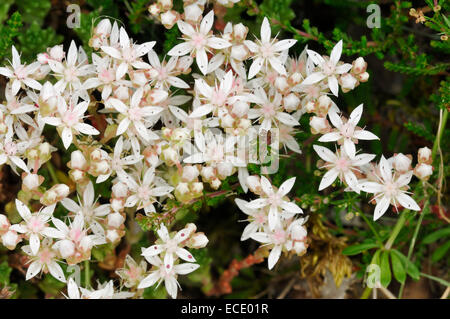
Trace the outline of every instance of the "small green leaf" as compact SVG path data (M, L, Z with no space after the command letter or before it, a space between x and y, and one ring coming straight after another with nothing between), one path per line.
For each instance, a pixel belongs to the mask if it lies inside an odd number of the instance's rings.
M430 234L424 238L422 242L425 244L429 244L434 242L445 236L450 236L450 227L442 229L441 229L437 231Z
M373 248L378 247L378 244L376 243L364 243L360 244L346 247L347 248L343 249L343 254L351 256L352 255L356 255L361 253L369 249Z
M389 260L389 251L383 251L381 257L380 266L381 270L380 279L381 284L385 287L388 287L391 281L391 272Z
M447 242L438 248L434 251L431 258L433 262L436 262L440 260L445 256L447 252L450 248L450 241Z
M403 264L401 260L395 253L391 252L391 256L392 268L394 276L397 281L401 283L404 283L406 279L406 272Z
M405 256L400 252L397 250L394 249L390 251L397 256L402 261L405 266L405 269L408 275L415 280L419 280L420 278L420 273L418 269L414 263L413 263Z

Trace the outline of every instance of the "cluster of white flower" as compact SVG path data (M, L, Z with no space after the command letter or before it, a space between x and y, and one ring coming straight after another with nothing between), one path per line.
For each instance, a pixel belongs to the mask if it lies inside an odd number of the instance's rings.
M262 197L247 203L237 198L236 203L249 217L250 224L244 230L242 240L250 238L270 246L269 268L273 267L283 252L306 253L305 218L296 218L303 211L285 195L293 188L295 178L288 179L277 190L265 176L250 176L247 167L250 161L248 154L255 136L273 129L278 129L280 144L297 153L302 152L294 137L302 113L313 113L310 123L313 134L322 133L321 142L335 141L342 145L336 154L321 146L314 147L328 169L319 188L329 187L338 176L354 191L374 192L377 201L376 218L386 210L389 203L402 205L410 209L420 209L405 191L413 171L399 171L398 166L405 166L405 158L397 154L392 161L397 172L392 176L391 164L382 158L379 167L368 163L376 156L356 153L357 139L368 140L378 138L357 126L362 113L362 105L355 109L348 120L339 117L339 108L327 95L338 95L339 86L345 93L368 79L365 61L360 57L351 64L341 63L342 41L337 42L329 58L307 49L297 58L288 57L288 51L297 41L273 39L267 17L262 22L260 37L253 41L247 39L248 28L241 24L227 24L222 35L213 33L214 12L210 11L202 17L206 1L186 1L184 15L176 14L170 1L159 1L149 9L167 27L178 26L184 41L168 51L169 59L161 61L152 49L156 42L134 43L123 28L105 18L94 29L90 44L94 51L89 59L83 49L72 42L66 54L61 45L50 48L29 65L22 64L19 53L13 46L11 66L0 68L0 74L10 79L5 91L7 102L0 106L0 163L9 165L17 175L21 169L23 195L15 203L23 222L12 226L5 215L0 215L0 233L3 245L12 250L24 239L29 243L21 248L30 257L27 280L43 271L64 282L66 278L58 261L72 265L91 259L91 248L109 243L117 245L125 234L126 213L143 209L147 215L154 214L166 199L175 197L180 202L187 203L201 196L205 187L218 189L224 179L237 173L241 187ZM189 225L172 235L163 224L158 232L160 239L141 253L152 266L148 275L146 264L138 264L128 256L124 268L116 271L126 288L141 289L165 281L166 290L174 299L177 294L177 275L187 274L200 267L186 248L203 248L209 241L203 233L196 233L196 225ZM67 164L72 185L57 183L48 189L42 186L44 179L38 172L57 149L44 140L43 129L47 126L55 126L65 148L72 150ZM95 291L79 288L73 281L69 281L68 294L72 298L128 297L127 293L116 295L111 281ZM113 186L108 205L96 198L91 177L99 184L111 179ZM421 179L431 170L428 154L422 149L421 162L414 170ZM68 213L62 220L53 216L54 208L60 203ZM191 74L193 60L201 73ZM74 191L79 196L77 201L68 198ZM28 208L43 206L34 213ZM220 0L230 6L234 1Z

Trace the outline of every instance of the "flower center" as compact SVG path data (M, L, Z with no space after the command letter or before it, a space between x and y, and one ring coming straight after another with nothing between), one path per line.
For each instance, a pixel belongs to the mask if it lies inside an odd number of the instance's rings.
M334 74L336 68L332 61L328 61L323 64L323 72L328 76Z
M71 127L77 123L78 123L78 115L73 111L70 110L66 111L63 117L64 124L65 122L69 128L70 127Z
M281 230L276 230L272 236L273 236L273 240L275 244L280 244L284 243L286 239L286 235L285 231Z
M192 40L191 41L193 46L197 49L201 49L205 46L206 42L205 36L200 33L196 33L192 38Z
M38 233L43 230L44 226L44 224L38 217L34 216L29 220L28 227L32 233Z

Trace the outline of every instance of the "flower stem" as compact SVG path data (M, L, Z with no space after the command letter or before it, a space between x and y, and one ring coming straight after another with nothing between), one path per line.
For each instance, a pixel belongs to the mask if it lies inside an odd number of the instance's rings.
M432 158L434 159L440 143L441 138L445 128L448 117L448 113L447 109L446 109L439 111L441 112L441 116L437 134L433 145L432 154Z
M404 209L406 210L403 210L388 240L385 245L385 249L388 250L390 250L395 241L395 240L400 232L406 221L408 210Z
M53 166L50 160L46 162L46 164L47 168L52 179L55 184L59 184L59 181L56 174Z
M84 262L85 270L85 287L86 289L90 288L90 265L89 260L85 260Z

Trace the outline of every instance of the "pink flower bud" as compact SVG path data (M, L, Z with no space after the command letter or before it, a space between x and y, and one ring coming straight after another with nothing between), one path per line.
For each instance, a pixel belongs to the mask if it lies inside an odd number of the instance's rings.
M56 45L49 50L49 54L51 59L61 62L63 59L65 55L65 53L62 45Z
M159 14L161 11L160 5L156 3L153 3L153 4L149 6L148 10L151 15L159 15Z
M231 57L236 60L240 61L244 61L249 53L247 48L245 45L241 44L242 45L238 45L232 46L231 51Z
M360 82L367 82L369 78L369 73L365 72L363 73L358 75L358 77L357 77Z
M82 152L78 150L71 152L71 156L70 167L73 169L85 170L87 167L87 162Z
M286 91L289 87L289 85L287 81L287 78L283 76L278 76L275 80L275 87L281 92L282 92Z
M112 186L112 193L114 197L119 198L124 198L128 196L128 187L125 183L121 182L118 182Z
M355 77L348 73L341 75L340 80L341 88L343 91L345 93L349 91L354 89L358 83L357 79Z
M353 72L356 74L360 74L365 72L367 67L367 61L366 63L363 57L358 57L353 63Z
M240 23L233 25L233 30L234 38L237 40L243 40L247 37L248 29L248 28L241 23Z
M0 214L0 233L4 232L8 230L10 226L10 223L6 215Z
M64 239L66 240L61 240L58 245L58 250L62 258L69 258L69 257L74 255L75 251L75 244L70 240Z
M255 175L252 175L247 177L246 183L251 192L257 194L261 192L261 186L260 177Z
M192 187L192 192L195 194L199 194L203 192L203 189L204 187L202 182L195 182L194 184L193 182L191 189Z
M202 177L206 179L206 180L210 180L215 177L214 169L212 167L206 166L208 167L202 167L201 172Z
M42 183L44 180L43 178L36 174L28 173L23 179L23 185L22 185L25 190L34 190L38 188Z
M189 247L197 249L206 247L206 246L209 241L205 234L203 233L197 233L193 235L190 240Z
M117 230L113 229L111 230L107 230L106 235L107 240L113 243L119 240L120 239L119 232L118 234Z
M187 165L183 167L182 179L188 182L192 181L199 176L199 172L197 167L195 166Z
M172 0L158 0L158 2L161 6L163 10L169 10L173 7L173 3Z
M178 59L176 68L179 72L184 73L190 72L189 71L191 66L194 60L193 59L191 56L184 56L179 58Z
M37 55L37 59L39 62L39 63L43 64L47 64L49 59L50 59L50 56L46 53L41 53Z
M189 188L187 183L181 182L179 182L175 189L176 193L181 194L179 195L184 195L188 193L189 193Z
M319 97L317 101L318 107L318 113L325 115L327 114L332 104L332 101L330 97L326 95L323 95Z
M212 180L210 184L212 188L216 190L220 187L221 183L221 181L217 178L213 180Z
M199 21L200 20L203 13L203 9L202 9L195 3L192 4L184 7L184 11L185 19L187 22L193 22L195 23Z
M11 250L13 250L17 247L16 246L21 240L19 236L15 231L10 230L3 234L1 238L2 240L2 244L7 248Z
M179 18L179 17L178 13L172 10L166 12L161 14L161 22L167 29L171 29L175 24Z
M110 203L112 210L116 212L122 211L124 208L124 201L116 198L113 198Z
M246 102L238 100L233 104L232 113L238 117L243 117L247 115L249 110L249 104Z

